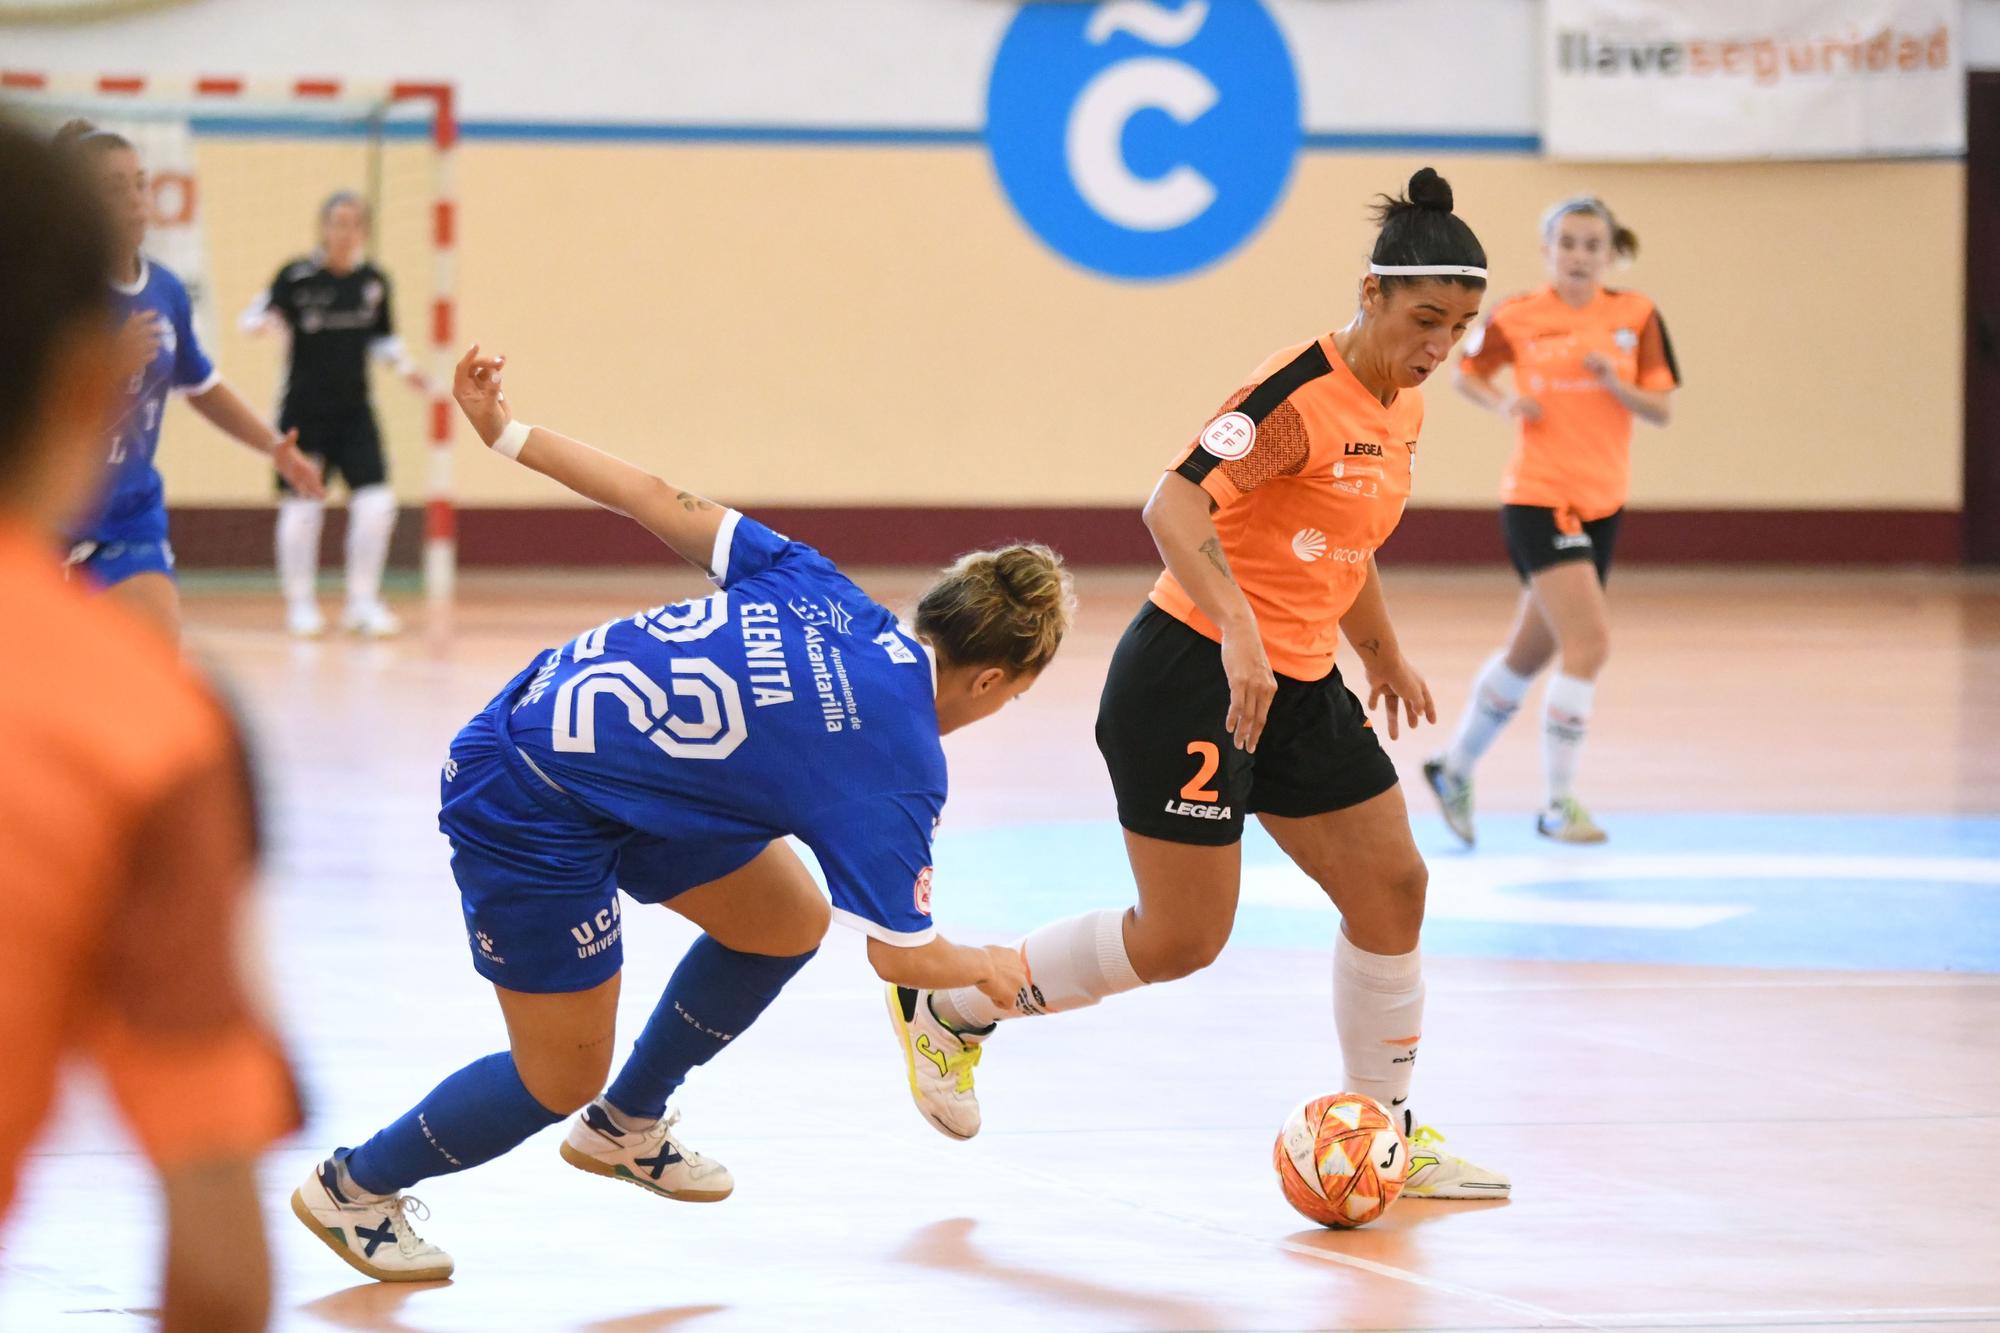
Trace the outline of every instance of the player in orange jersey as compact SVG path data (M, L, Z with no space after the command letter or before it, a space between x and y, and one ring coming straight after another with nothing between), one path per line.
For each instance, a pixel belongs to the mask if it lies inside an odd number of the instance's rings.
M1569 843L1601 843L1606 836L1573 793L1574 777L1609 637L1604 589L1629 485L1632 418L1665 426L1679 375L1664 323L1650 299L1636 292L1604 288L1600 281L1613 259L1634 257L1638 241L1595 196L1577 196L1551 207L1541 223L1551 284L1498 305L1469 343L1458 369L1457 386L1467 398L1519 424L1517 444L1503 481L1502 526L1513 563L1525 586L1509 643L1483 666L1450 748L1424 766L1451 829L1469 846L1474 842L1472 771L1477 761L1519 707L1537 673L1559 656L1557 671L1545 692L1543 738L1546 794L1536 829L1546 837ZM1513 393L1494 383L1497 372L1514 366Z
M1483 247L1453 211L1450 186L1427 167L1409 180L1408 197L1381 201L1379 233L1354 317L1345 328L1272 355L1172 462L1143 511L1167 567L1115 652L1102 697L1096 735L1115 789L1139 906L1089 913L1034 930L1018 946L1029 980L1010 1004L997 1004L974 988L927 991L890 987L890 1010L918 1107L941 1132L966 1139L981 1124L971 1076L985 1038L999 1020L1091 1006L1105 996L1194 973L1215 959L1234 925L1246 815L1254 813L1289 856L1324 889L1343 919L1333 957L1335 1016L1349 1090L1370 1094L1390 1110L1412 1141L1410 1196L1489 1199L1509 1193L1508 1178L1447 1153L1407 1107L1425 997L1418 947L1427 880L1393 766L1334 662L1342 634L1356 651L1390 731L1436 717L1426 683L1399 649L1374 555L1401 519L1424 409L1419 388L1475 319L1487 283Z
M11 1202L21 1161L51 1108L59 1063L77 1052L93 1056L164 1185L168 1231L163 1320L169 1330L261 1329L269 1303L268 1266L253 1173L255 1155L298 1121L290 1075L268 1031L254 1016L235 963L234 918L253 874L254 834L248 777L228 717L157 632L130 609L65 580L62 536L104 483L102 443L144 349L121 351L104 275L112 256L110 232L88 183L47 147L0 123L0 329L0 596L10 640L0 659L0 731L8 750L0 771L0 1216Z

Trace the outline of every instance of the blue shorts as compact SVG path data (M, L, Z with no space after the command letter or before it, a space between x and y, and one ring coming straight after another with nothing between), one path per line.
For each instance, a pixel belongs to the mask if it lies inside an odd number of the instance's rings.
M506 732L505 712L489 706L456 735L442 773L439 826L449 839L474 966L483 977L506 989L530 993L565 993L591 989L615 975L623 964L620 889L639 903L660 903L740 869L766 849L768 841L676 845L595 815L535 774Z
M101 588L107 589L141 574L158 573L174 579L174 556L170 542L159 540L134 542L81 543L71 552L70 567L72 573L80 572Z

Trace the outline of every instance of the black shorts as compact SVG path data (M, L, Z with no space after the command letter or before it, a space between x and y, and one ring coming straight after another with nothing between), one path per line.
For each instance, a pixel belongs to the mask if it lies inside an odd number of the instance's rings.
M1501 524L1510 559L1524 583L1543 570L1559 564L1588 560L1595 565L1600 585L1607 584L1623 510L1602 518L1583 523L1581 533L1561 533L1552 507L1502 505Z
M324 461L325 478L329 483L338 478L344 481L350 493L368 486L383 484L387 478L385 457L376 421L370 412L329 415L297 416L288 410L280 417L279 431L299 430L298 443L301 451ZM290 495L292 489L280 479L279 492Z
M1316 682L1278 676L1278 688L1255 755L1236 749L1225 724L1230 695L1217 644L1149 602L1131 622L1114 652L1100 704L1095 734L1116 792L1120 823L1134 833L1177 843L1222 846L1239 841L1249 812L1301 818L1355 806L1396 787L1398 776L1358 701L1335 670Z

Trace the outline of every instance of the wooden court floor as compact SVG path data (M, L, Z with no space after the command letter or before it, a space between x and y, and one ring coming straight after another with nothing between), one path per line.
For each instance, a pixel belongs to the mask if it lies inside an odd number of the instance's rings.
M310 1126L269 1156L265 1187L282 1329L647 1331L672 1329L1273 1330L2000 1328L2000 580L1933 573L1630 571L1614 583L1614 644L1582 786L1615 839L1600 853L1539 848L1525 827L1537 797L1537 736L1525 715L1481 769L1482 849L1450 851L1420 785L1405 788L1433 874L1429 1013L1415 1103L1460 1149L1513 1175L1507 1204L1401 1203L1373 1229L1324 1233L1289 1212L1269 1171L1269 1142L1290 1105L1340 1083L1328 995L1333 916L1265 844L1251 845L1238 936L1213 970L1082 1012L1004 1028L978 1071L987 1129L971 1144L944 1141L913 1112L858 938L840 930L758 1026L692 1080L680 1101L687 1141L731 1165L739 1191L722 1205L674 1204L570 1170L551 1130L491 1166L417 1187L459 1269L452 1283L395 1288L358 1281L290 1218L284 1199L321 1153L367 1135L457 1066L504 1044L497 1008L469 966L435 812L436 770L452 732L535 651L615 614L698 590L681 571L473 576L450 620L389 644L287 641L268 590L226 582L190 583L189 645L230 678L255 726L274 822L261 952L310 1102ZM1106 657L1148 578L1110 571L1085 576L1081 625L1045 680L999 721L951 738L954 796L939 840L938 921L967 941L1000 940L1049 915L1130 901L1090 723ZM33 1162L0 1248L0 1331L144 1329L154 1297L156 1205L143 1167L83 1077ZM1504 572L1390 572L1387 584L1403 639L1451 720L1511 610ZM676 917L628 913L624 1032L635 1031L690 934ZM1390 746L1407 781L1439 739L1421 734ZM863 580L888 601L910 596L919 576L891 571Z

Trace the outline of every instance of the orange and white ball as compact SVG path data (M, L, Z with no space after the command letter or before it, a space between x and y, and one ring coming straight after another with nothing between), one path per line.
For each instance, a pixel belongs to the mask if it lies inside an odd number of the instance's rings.
M1387 1110L1378 1101L1359 1093L1339 1093L1312 1099L1294 1109L1279 1132L1274 1147L1274 1163L1285 1198L1301 1214L1316 1223L1333 1228L1359 1228L1381 1217L1401 1194L1409 1170L1409 1145Z

